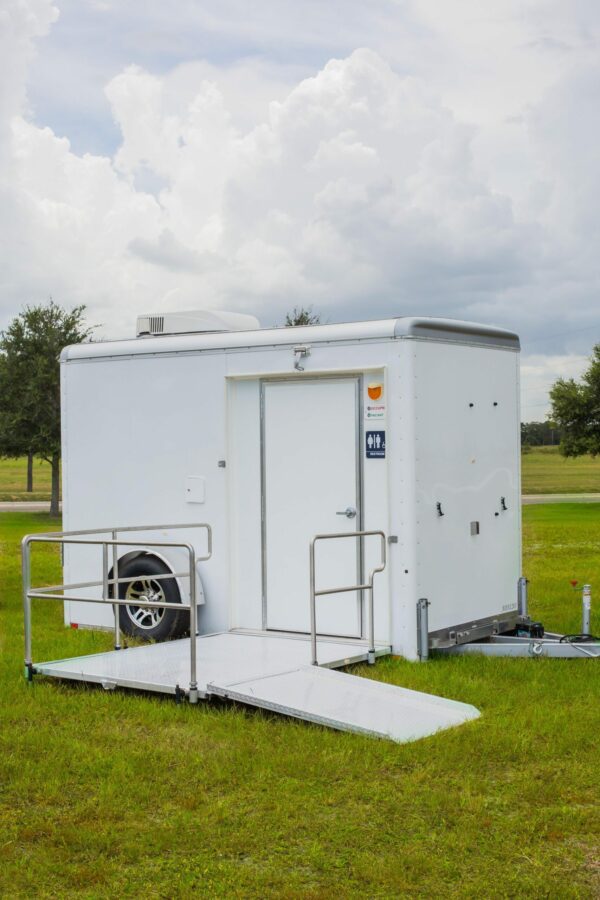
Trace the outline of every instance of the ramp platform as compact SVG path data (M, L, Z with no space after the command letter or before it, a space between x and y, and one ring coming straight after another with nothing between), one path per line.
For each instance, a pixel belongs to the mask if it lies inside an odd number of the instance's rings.
M319 667L310 666L310 642L308 637L258 633L231 632L197 637L197 669L199 697L216 696L339 729L402 741L414 740L478 717L479 711L470 705L331 670L367 659L367 646L364 642L322 638L318 639ZM35 664L35 675L100 684L107 689L121 687L176 695L185 693L190 680L189 643L186 639L62 660ZM379 646L375 655L389 654L389 647Z

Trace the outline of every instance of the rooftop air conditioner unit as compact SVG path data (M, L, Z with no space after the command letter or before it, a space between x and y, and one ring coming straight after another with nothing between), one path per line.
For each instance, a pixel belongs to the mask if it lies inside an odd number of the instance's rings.
M257 318L246 314L220 311L196 310L197 311L169 312L161 314L148 314L137 317L136 337L216 332L244 331L258 329L260 324Z

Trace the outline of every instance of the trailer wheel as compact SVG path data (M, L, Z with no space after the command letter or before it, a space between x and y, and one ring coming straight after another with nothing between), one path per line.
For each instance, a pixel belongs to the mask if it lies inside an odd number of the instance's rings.
M181 636L189 627L189 610L184 606L181 611L170 609L146 608L135 605L135 600L154 600L181 604L181 598L176 579L157 579L152 576L167 574L171 571L165 563L153 556L139 556L119 566L119 577L130 577L139 576L138 580L119 585L119 598L131 600L133 604L120 606L119 611L120 629L127 635L148 640L162 641Z

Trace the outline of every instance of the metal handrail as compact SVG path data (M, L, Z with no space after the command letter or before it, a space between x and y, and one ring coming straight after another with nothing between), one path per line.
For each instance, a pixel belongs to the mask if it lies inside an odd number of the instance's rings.
M375 660L374 619L373 586L374 576L385 569L386 563L386 535L382 530L322 534L314 536L310 545L310 593L311 641L312 665L318 666L317 651L316 616L316 597L331 594L369 590L369 635L368 662L372 664ZM362 538L372 536L379 536L381 540L381 560L379 566L370 571L368 583L317 590L315 586L315 546L318 541L345 538Z
M157 575L152 578L189 578L190 620L190 676L189 699L192 704L198 701L196 636L197 632L196 575L196 562L209 560L212 555L212 527L206 523L188 523L171 525L129 526L118 528L94 529L65 532L51 532L26 535L22 541L22 567L25 649L25 670L29 680L33 677L31 600L36 599L81 601L91 603L110 603L113 607L115 618L115 649L120 650L120 628L118 606L131 605L131 601L119 598L116 588L120 583L130 583L140 578L118 577L118 547L149 548L175 548L187 551L189 564L186 571ZM102 580L33 588L31 584L31 546L36 543L54 543L62 546L79 544L102 547ZM192 544L185 542L161 541L135 541L118 539L118 534L126 532L179 530L205 529L207 534L207 554L198 557ZM102 587L102 596L98 598L74 596L65 597L64 592L86 587ZM181 605L162 601L148 601L136 600L135 605L142 608L170 608L181 609ZM113 579L108 577L108 547L113 548ZM111 534L111 539L91 539L90 535L102 535ZM110 596L109 586L113 587L115 596Z

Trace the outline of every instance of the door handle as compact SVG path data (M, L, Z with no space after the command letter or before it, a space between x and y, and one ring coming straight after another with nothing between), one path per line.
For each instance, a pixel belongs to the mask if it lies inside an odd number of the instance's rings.
M355 518L357 513L356 509L348 506L345 510L336 512L336 515L345 516L350 519Z

